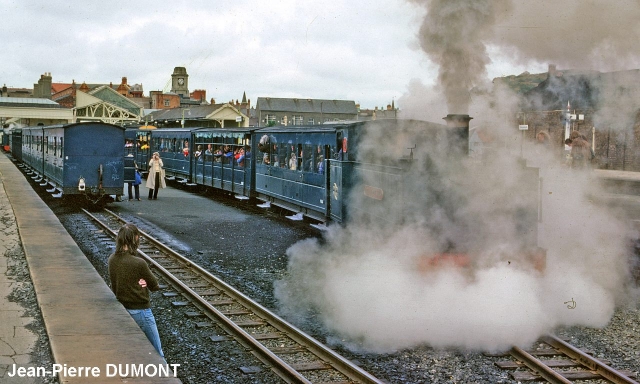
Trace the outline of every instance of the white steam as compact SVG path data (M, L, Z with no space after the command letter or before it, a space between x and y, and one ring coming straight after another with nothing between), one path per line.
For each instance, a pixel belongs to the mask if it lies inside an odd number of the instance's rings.
M364 136L358 159L375 164L408 155L408 149L416 146L409 179L404 179L402 199L386 190L383 199L372 204L362 192L363 185L354 186L349 206L360 208L346 227L332 226L323 239L298 242L288 250L289 263L287 276L276 284L275 291L283 312L291 319L314 311L329 329L337 333L346 345L379 352L421 345L492 351L505 350L514 345L526 347L541 335L563 325L605 326L617 305L628 297L627 225L594 199L600 192L588 172L577 172L564 167L560 158L542 148L523 146L512 125L519 100L503 88L472 96L468 90L482 85L488 60L486 44L516 48L531 61L553 60L560 65L572 63L569 59L560 62L560 50L553 31L507 27L523 25L525 16L542 26L566 14L566 10L552 16L545 12L561 6L551 2L496 1L414 0L428 9L420 34L422 48L440 67L439 83L433 90L413 82L401 100L403 117L439 122L448 113L471 113L471 126L483 126L495 139L490 150L480 158L451 158L450 142L404 129L377 132ZM468 255L472 263L466 266L429 266L429 262L442 253ZM617 33L597 41L598 52L625 49ZM546 251L546 264L535 258L537 245ZM634 15L639 3L626 2ZM576 7L582 14L589 7ZM594 51L582 56L594 58ZM375 182L363 177L363 184Z
M386 221L360 218L344 227L332 226L323 241L305 240L288 249L289 263L288 276L276 284L276 294L285 313L293 317L315 310L327 327L342 336L350 345L373 351L387 351L424 344L435 346L494 351L506 349L513 345L526 346L557 326L578 324L599 327L606 325L613 313L616 302L624 299L628 273L625 225L602 207L589 201L595 184L587 175L564 168L559 160L546 153L533 152L542 178L542 221L539 225L538 244L546 250L546 266L541 271L526 257L526 243L530 228L519 228L522 215L513 213L529 206L530 191L524 190L529 184L519 185L530 174L510 156L497 155L479 166L471 160L449 163L433 157L437 171L443 178L443 196L425 192L432 200L417 195L410 198L428 205L427 209L414 209L410 219L396 220L398 212L405 212L396 201L381 201L389 215ZM427 268L424 262L453 244L454 253L462 250L472 258L472 265L465 268L449 267ZM419 151L415 157L418 164L428 155ZM417 179L428 180L430 176L415 174ZM401 143L387 142L390 148Z

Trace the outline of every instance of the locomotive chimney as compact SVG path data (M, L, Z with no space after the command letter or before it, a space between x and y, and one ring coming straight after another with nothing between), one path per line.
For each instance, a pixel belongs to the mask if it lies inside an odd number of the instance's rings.
M458 148L461 154L468 155L469 153L469 122L473 118L466 114L449 114L443 118L446 122L448 127L450 128L448 138L450 143L454 148Z

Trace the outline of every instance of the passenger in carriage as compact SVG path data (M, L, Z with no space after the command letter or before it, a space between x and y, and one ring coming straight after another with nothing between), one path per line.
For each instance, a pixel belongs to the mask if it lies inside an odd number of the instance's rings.
M245 151L243 147L239 148L235 156L235 160L240 167L244 167L245 155Z
M231 164L233 160L234 153L232 149L229 145L225 145L224 147L223 154L223 163L227 164Z
M317 165L317 173L322 174L324 174L324 158L321 154L318 158Z
M194 152L194 156L196 159L196 161L202 161L202 145L198 145L197 148L198 149Z
M182 151L185 157L188 157L189 155L189 144L188 140L185 140L184 143Z
M219 163L222 161L223 151L223 147L221 146L214 152L213 157L214 155L214 161L218 163Z
M292 152L289 161L289 169L292 170L297 170L297 166L298 160L297 162L297 157L295 154L295 152Z
M208 144L207 147L207 148L204 152L204 161L209 162L211 161L213 154L212 144Z

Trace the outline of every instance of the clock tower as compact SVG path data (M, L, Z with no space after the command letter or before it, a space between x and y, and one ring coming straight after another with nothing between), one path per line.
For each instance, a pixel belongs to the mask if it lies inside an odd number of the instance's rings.
M190 96L188 88L188 75L185 67L175 67L172 76L172 81L171 92L178 94L188 99Z

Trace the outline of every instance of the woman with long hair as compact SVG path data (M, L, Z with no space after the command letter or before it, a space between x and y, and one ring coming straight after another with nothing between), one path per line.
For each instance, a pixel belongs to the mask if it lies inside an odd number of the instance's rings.
M158 152L154 152L150 161L149 162L149 173L147 179L146 186L149 190L148 197L150 199L157 199L158 189L161 188L166 188L166 184L164 176L164 171L162 159L160 157Z
M108 262L108 270L111 284L111 288L119 302L121 303L143 331L158 353L164 358L156 322L150 307L149 291L156 291L160 289L157 280L149 268L145 260L137 256L140 233L137 227L132 224L125 224L120 229L117 236L115 253L110 256Z

